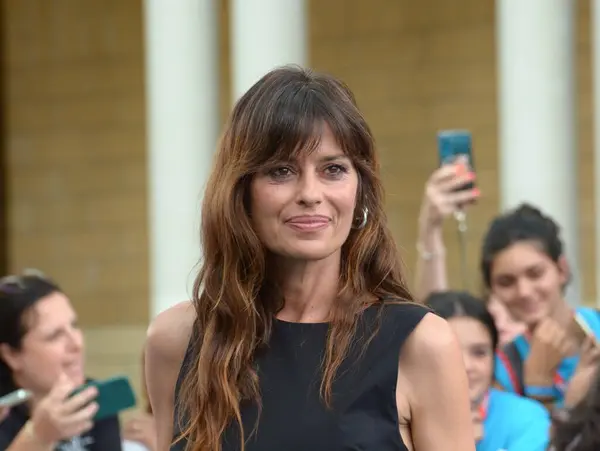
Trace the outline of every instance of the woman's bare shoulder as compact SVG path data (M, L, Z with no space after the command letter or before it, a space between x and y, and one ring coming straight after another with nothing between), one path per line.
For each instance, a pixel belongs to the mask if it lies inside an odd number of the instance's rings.
M193 304L189 300L175 305L164 311L155 317L148 328L145 349L146 356L152 361L164 365L176 365L178 369L184 357L189 343L194 322L196 316Z
M397 404L401 424L410 425L410 429L404 426L405 436L409 437L415 449L432 450L443 449L475 451L471 418L467 379L461 350L455 335L450 326L445 320L432 313L427 313L407 341L401 352L398 376ZM430 434L433 429L437 434Z
M408 366L416 363L416 368L426 367L432 369L446 369L447 365L452 365L456 359L462 363L462 359L457 341L455 336L447 321L432 313L427 313L423 318L409 338L402 352L401 359L402 364L402 357L409 365L403 369L406 371ZM440 377L443 377L443 373L440 373Z
M451 393L452 402L459 403L467 399L466 378L461 350L455 335L447 321L432 313L427 313L408 340L401 352L399 369L403 382L401 386L405 391L411 405L422 403L432 396L432 403L443 401L445 394Z

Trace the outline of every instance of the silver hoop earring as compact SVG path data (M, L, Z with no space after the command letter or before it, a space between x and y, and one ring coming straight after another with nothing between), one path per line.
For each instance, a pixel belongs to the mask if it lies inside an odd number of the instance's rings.
M360 223L356 226L355 225L355 229L359 230L364 228L366 225L368 221L368 208L366 207L364 207L362 211L362 218L358 218L356 219L360 219Z

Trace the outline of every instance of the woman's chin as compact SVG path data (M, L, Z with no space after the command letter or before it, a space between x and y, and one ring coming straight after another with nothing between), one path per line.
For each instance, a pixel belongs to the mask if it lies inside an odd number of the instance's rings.
M86 381L84 372L79 370L76 370L67 372L68 377L75 386L79 386L84 384Z

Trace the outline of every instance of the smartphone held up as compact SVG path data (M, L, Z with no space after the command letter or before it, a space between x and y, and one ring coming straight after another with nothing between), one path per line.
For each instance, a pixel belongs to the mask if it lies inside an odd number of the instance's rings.
M101 420L108 417L113 416L136 405L136 401L133 389L127 377L121 376L117 376L109 379L98 381L90 381L74 390L69 397L72 397L93 385L97 390L97 395L94 400L98 405L98 409L94 416L95 421ZM32 392L24 389L18 389L0 397L0 413L18 406L27 402L32 398Z
M440 130L437 135L439 162L440 166L454 163L460 159L464 160L470 171L475 171L472 147L472 137L470 132L466 130ZM456 191L471 190L475 188L475 182L471 181L459 187Z

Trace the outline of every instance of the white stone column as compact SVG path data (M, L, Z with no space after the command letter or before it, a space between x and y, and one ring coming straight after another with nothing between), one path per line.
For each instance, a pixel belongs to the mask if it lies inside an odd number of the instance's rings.
M200 207L204 185L211 166L219 128L218 80L217 5L214 0L145 0L146 81L149 215L151 317L176 303L189 299L198 261L201 256L199 235Z
M306 7L305 0L230 0L231 14L230 18L231 48L232 88L233 101L235 101L265 74L275 67L288 64L306 65L307 61L306 24Z
M596 241L595 258L595 270L596 306L600 307L600 0L591 0L591 19L592 65L593 109L594 160L594 184L595 206L595 237Z
M506 209L526 201L538 206L560 224L573 277L567 293L570 303L577 304L581 301L579 247L577 173L577 147L575 122L574 25L574 2L567 0L496 0L496 20L499 88L499 147L500 189L502 209Z

